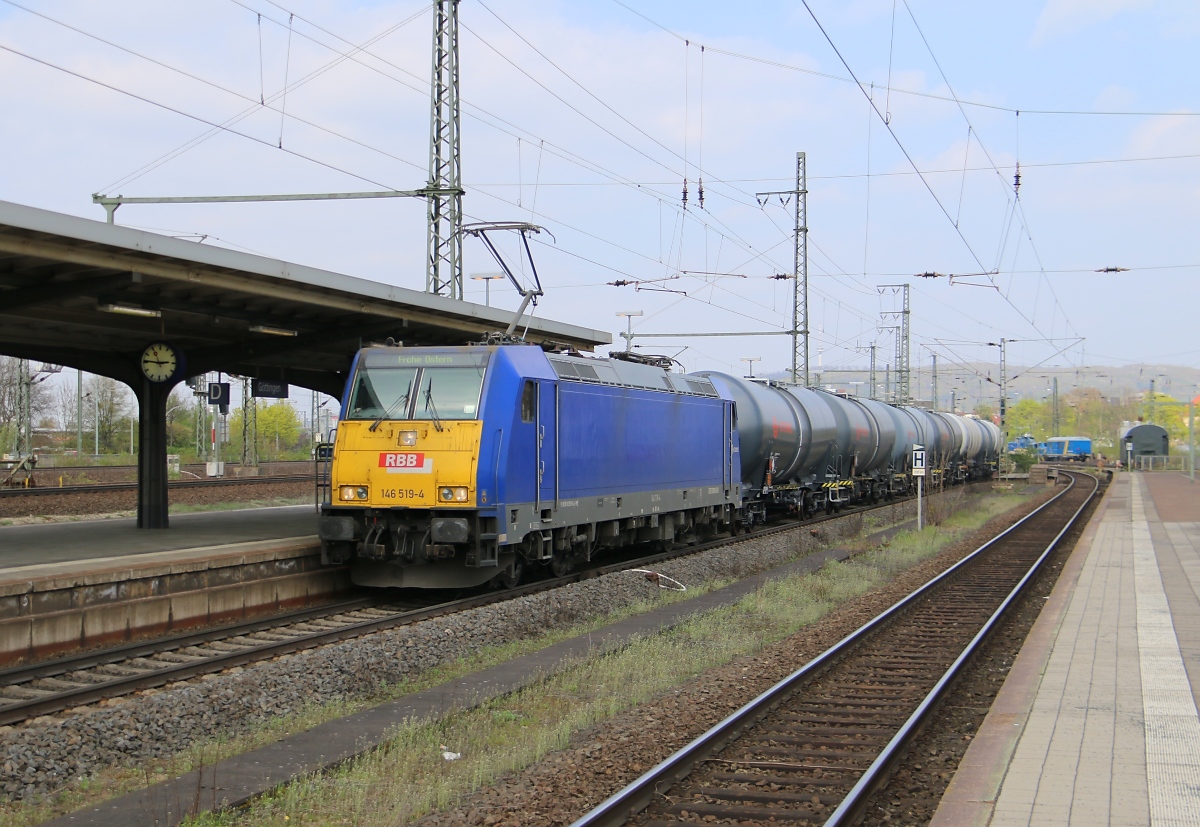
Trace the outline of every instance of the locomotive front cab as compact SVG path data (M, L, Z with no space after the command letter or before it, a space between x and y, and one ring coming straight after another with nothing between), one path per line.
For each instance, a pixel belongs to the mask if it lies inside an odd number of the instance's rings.
M381 347L361 350L349 382L334 446L330 502L323 506L319 527L323 563L351 563L354 582L366 585L438 585L440 569L478 563L474 556L480 552L476 486L482 429L481 404L490 351L477 348L409 348Z

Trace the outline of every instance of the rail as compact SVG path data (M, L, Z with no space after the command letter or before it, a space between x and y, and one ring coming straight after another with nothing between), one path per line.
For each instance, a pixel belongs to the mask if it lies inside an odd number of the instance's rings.
M647 566L727 545L789 531L893 505L895 501L843 510L840 514L804 521L789 520L745 534L641 556L622 558L601 566L497 592L490 592L450 601L387 609L383 605L397 602L374 596L176 635L0 670L0 726L74 707L306 649L547 590L637 566ZM220 643L220 648L202 649L212 643ZM315 629L305 624L335 626ZM294 634L287 626L300 626ZM77 674L89 670L88 677Z
M570 827L618 827L650 805L656 797L690 774L697 765L739 737L802 686L831 669L865 641L907 613L938 588L981 559L986 552L1010 534L1046 512L1074 489L1078 483L1077 474L1071 474L1072 483L1057 495L940 574L732 714L573 823ZM1095 487L995 611L869 767L825 823L829 827L852 824L859 817L868 797L885 781L892 766L979 646L984 642L1100 488L1097 480L1090 477Z

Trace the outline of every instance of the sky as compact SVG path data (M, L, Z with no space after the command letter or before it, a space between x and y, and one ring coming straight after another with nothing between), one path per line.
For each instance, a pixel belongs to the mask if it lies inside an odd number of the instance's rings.
M644 351L675 356L687 370L778 372L789 366L792 285L793 255L794 197L757 194L795 190L796 152L806 152L811 372L863 366L873 343L880 366L893 363L898 290L879 286L910 283L912 367L999 362L994 343L1005 337L1009 363L1068 367L1146 363L1197 365L1200 349L1194 333L1200 256L1195 225L1200 213L1200 4L1187 0L1046 0L990 4L911 0L771 0L750 4L663 0L462 0L461 9L462 168L467 221L521 220L542 226L532 250L544 292L537 315L612 332L617 348L630 311L635 334L752 333L772 335L636 339ZM171 2L0 1L0 199L102 220L92 193L148 196L320 192L418 188L427 181L431 15L428 3L325 0L178 0ZM415 289L424 288L425 206L414 198L312 203L124 206L116 222ZM484 302L483 282L469 278L499 269L478 241L465 242L467 300ZM494 282L492 303L515 308L520 298L510 285ZM517 267L515 238L501 246Z

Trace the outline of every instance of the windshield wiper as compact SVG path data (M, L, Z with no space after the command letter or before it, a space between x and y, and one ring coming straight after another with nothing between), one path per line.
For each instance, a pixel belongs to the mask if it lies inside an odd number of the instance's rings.
M435 429L439 432L443 431L443 427L441 423L440 418L432 397L432 379L431 377L426 387L425 400L425 411L432 411L433 418L432 419Z
M410 398L412 387L411 379L403 397L393 402L369 427L369 431L374 432L385 418L389 418L396 408L402 405L406 407Z

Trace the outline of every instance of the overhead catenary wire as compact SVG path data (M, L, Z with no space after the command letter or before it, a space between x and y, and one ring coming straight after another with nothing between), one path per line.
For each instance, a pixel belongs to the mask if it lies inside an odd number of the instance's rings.
M902 0L912 22L961 114L971 129L973 126L958 95L954 92L949 80L919 24L907 0ZM1017 138L1016 169L1011 189L1013 198L1016 205L1015 209L1021 211L1021 223L1039 266L1044 267L1035 247L1027 218L1019 198L1020 178L1019 145L1019 122L1020 110L1014 110L1014 118L1017 124ZM1000 181L1004 180L994 160L976 131L976 140ZM1075 331L1051 286L1049 287L1056 305L1068 327ZM1020 313L1020 309L1006 297L1010 305ZM1032 319L1027 319L1034 328L1039 329Z
M260 76L260 104L265 106L265 76L263 46L262 19L262 15L258 13L257 18L258 49Z
M743 239L722 221L718 217L706 212L709 216L710 220L714 221L721 226L723 233L726 233L730 239L749 250L753 249L752 245L751 245ZM470 31L472 35L480 39L488 48L497 53L500 57L508 62L512 65L519 71L529 76L527 72L526 72L514 63L511 59L504 55L495 47L491 44L484 41L480 37L477 33L471 30L463 24L460 24L469 31ZM319 26L311 21L309 21L299 15L296 15L296 18L302 20L315 28L328 34L350 45L354 45L349 41L329 31L329 30ZM357 50L365 54L367 54L374 58L374 59L379 60L407 74L411 74L406 70L380 57L369 51L365 48ZM570 160L573 158L577 159L579 157L560 148L559 157L562 157L566 160ZM498 120L510 126L514 126L514 128L519 128L501 118L476 107L473 107L477 110L483 112L488 115L488 117L496 118ZM284 6L274 0L265 0L280 9L286 11L288 11ZM664 165L660 162L654 160L651 156L641 153L650 160L669 170L671 168ZM243 7L249 9L241 0L230 0L235 4ZM610 175L618 179L623 177L605 169L604 173ZM747 206L750 197L748 193L741 193L746 199L746 201L740 202ZM589 161L584 161L585 163L594 167L597 169L603 169L602 167ZM642 151L634 147L627 142L623 142L628 146L638 152ZM543 138L542 143L543 147L552 146L549 142L545 142ZM329 48L326 44L322 44L318 41L312 41L328 48ZM530 76L533 81L541 86L540 82ZM391 76L384 73L384 77L386 77L397 80ZM632 182L628 182L630 186L636 187L637 185ZM618 136L614 136L618 140L622 140ZM271 21L276 23L278 25L283 25L275 21ZM654 195L662 195L658 193L654 193ZM494 124L488 124L493 126L495 128ZM603 127L598 127L603 130ZM289 11L289 14L293 13ZM367 63L362 65L368 65ZM552 91L551 94L555 94ZM588 117L585 114L584 117ZM566 155L563 154L565 151Z
M206 119L103 82L72 71L5 46L0 47L26 58L112 90L216 128L244 137L266 146L273 146L270 142L261 139L216 123ZM357 178L383 188L392 188L382 182L363 176L311 157L291 149L276 146L274 147L297 157L317 163L328 168ZM572 228L608 244L613 242L577 228ZM623 248L628 252L650 258L629 248ZM617 272L623 272L612 268L607 268Z
M260 98L262 97L261 92L261 80L260 83ZM726 237L722 235L722 240ZM714 232L716 231L714 226ZM261 23L258 24L261 26ZM755 245L758 246L762 246L760 245ZM864 270L866 269L864 266ZM291 134L290 132L289 135Z
M247 101L254 102L251 98L235 91L214 83L194 74L170 65L162 61L132 50L108 40L96 36L65 23L62 21L56 20L38 12L28 9L15 3L11 3L11 0L5 0L13 5L33 13L59 25L63 26L79 33L97 40L110 46L116 48L165 68L206 84L229 94L237 96ZM372 147L364 142L349 137L328 129L305 119L287 114L281 109L281 120L285 117L291 118L305 124L321 130L364 147L383 154L388 157L402 162L417 169L424 169L421 165L375 147ZM224 123L219 123L202 118L195 118L206 124L210 125L214 128L200 138L213 134L219 131L224 131L244 137L255 138L237 130L230 129L230 123L241 119L253 113L258 108L263 106L261 99L255 108L246 110L234 118L228 120ZM285 95L289 89L293 89L300 85L307 80L322 72L327 70L348 56L343 53L339 53L339 59L325 66L313 73L293 83L287 83L281 91L271 97L271 101L278 99ZM539 150L538 176L535 182L534 209L536 209L536 188L538 183L540 183L540 173L542 156L545 150L545 145L544 141L539 141ZM386 30L377 37L370 42L374 42L395 30L400 26L405 25L420 15L414 15L397 25ZM174 155L169 152L167 156L162 156L150 165L139 170L138 173L144 173L148 171L158 164L164 162ZM294 31L294 15L289 13L289 34ZM329 164L323 164L331 168L352 175L356 174ZM310 160L316 160L302 153L290 151L290 153ZM261 13L255 12L256 27L261 25ZM281 148L282 138L282 131L279 140L276 144L276 148ZM122 182L118 182L104 189L109 190L114 186L118 186ZM171 109L181 114L191 116L181 110ZM126 183L137 175L121 180ZM365 46L355 46L361 51L365 51ZM363 180L371 181L373 179L356 176ZM149 99L140 98L152 103ZM126 91L110 87L122 92ZM268 101L267 107L271 108ZM319 164L324 162L317 161ZM244 5L239 2L238 5ZM718 234L723 234L718 231Z
M384 189L395 189L374 179L339 167L335 165L287 148L279 147L267 140L223 126L213 121L127 90L37 57L0 43L0 49L47 67L181 116L277 150Z
M110 192L135 181L157 168L192 149L223 131L232 131L230 127L261 110L261 105L257 104L221 122L212 123L212 128L100 189L99 192ZM353 60L353 52L339 53L337 58L319 67L290 85L291 90L295 90L331 70L347 60ZM292 115L293 119L392 158L420 170L424 170L426 166L408 160ZM66 24L59 23L82 33L147 60L244 98L240 93L229 90L139 53L89 34ZM424 7L421 11L382 31L365 43L355 47L358 51L365 51L367 47L420 17L425 13ZM282 90L267 98L268 107L283 94ZM230 0L254 14L259 13L235 0ZM268 22L284 25L267 17ZM303 37L303 32L296 32ZM13 0L2 0L9 3Z
M1059 108L1040 108L1023 106L1019 109L1027 114L1055 116L1155 116L1200 117L1200 111L1104 110L1079 110ZM710 44L706 46L710 52L734 58L849 84L858 84L858 80L791 64L717 47ZM611 0L617 5L667 34L684 41L684 36L620 0ZM890 87L895 93L948 102L955 100L942 95L897 87ZM961 99L963 105L1005 112L1016 112L1016 107Z
M288 76L290 69L291 44L293 31L294 15L289 15L287 43L283 89L280 112L281 116L280 121L279 147L282 148L282 142L284 125L286 118L286 109L288 82ZM261 21L261 14L259 18Z

